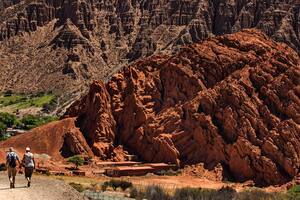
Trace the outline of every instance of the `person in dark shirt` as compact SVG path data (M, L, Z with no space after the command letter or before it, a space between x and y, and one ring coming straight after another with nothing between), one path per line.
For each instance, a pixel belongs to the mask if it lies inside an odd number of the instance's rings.
M10 183L10 188L15 188L15 179L17 172L16 167L17 169L17 161L20 166L21 164L18 155L14 151L12 147L10 147L8 153L7 152L6 163L7 169L8 171L8 175Z

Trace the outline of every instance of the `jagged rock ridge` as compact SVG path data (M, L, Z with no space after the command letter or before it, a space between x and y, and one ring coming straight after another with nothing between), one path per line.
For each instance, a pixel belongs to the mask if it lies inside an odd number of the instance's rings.
M181 165L187 165L197 163L204 163L207 169L211 169L220 164L227 170L234 180L239 181L253 180L260 185L281 184L289 181L299 173L300 159L300 117L299 113L300 107L300 68L298 54L285 45L276 43L268 39L266 35L254 30L247 30L235 34L214 38L183 48L179 53L172 56L153 56L126 67L120 72L115 74L106 85L100 82L94 82L91 87L90 92L80 100L76 101L68 110L63 118L77 117L77 125L85 136L94 153L104 158L108 148L106 144L117 146L122 144L131 152L138 155L144 160L150 162L169 162Z
M246 28L255 27L262 30L275 40L285 42L299 52L300 45L299 40L299 4L296 0L278 1L240 0L231 1L219 0L122 0L6 0L0 2L0 41L1 63L4 67L0 77L1 91L9 89L21 92L34 92L42 90L51 90L70 94L82 90L82 85L87 85L91 79L106 79L128 61L132 61L141 57L164 51L168 52L176 51L181 45L190 44L211 36L234 32ZM68 57L75 55L79 58L74 61ZM6 79L10 77L11 81Z

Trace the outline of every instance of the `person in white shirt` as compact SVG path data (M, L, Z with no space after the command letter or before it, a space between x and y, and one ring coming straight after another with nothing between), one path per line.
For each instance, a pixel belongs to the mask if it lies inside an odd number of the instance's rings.
M22 162L23 165L25 169L25 177L27 180L28 181L27 186L30 187L31 182L31 178L34 170L35 168L35 162L33 154L30 152L30 148L28 147L27 146L26 151L23 157Z

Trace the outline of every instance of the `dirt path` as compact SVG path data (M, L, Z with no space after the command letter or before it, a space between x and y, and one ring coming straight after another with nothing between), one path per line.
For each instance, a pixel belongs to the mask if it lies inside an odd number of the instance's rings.
M62 181L58 180L50 179L46 177L36 176L33 179L32 183L32 187L28 188L24 186L26 186L26 182L25 178L21 175L17 175L16 184L16 189L9 189L9 183L6 174L1 172L0 175L0 200L58 200L83 200L84 198L75 190L66 184Z

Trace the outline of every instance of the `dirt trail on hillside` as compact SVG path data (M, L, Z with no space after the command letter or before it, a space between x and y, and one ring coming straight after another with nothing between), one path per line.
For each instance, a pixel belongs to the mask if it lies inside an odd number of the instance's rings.
M9 184L6 173L0 173L0 199L3 200L85 200L79 193L69 186L62 181L50 179L46 177L42 177L38 176L33 178L32 187L28 188L24 186L26 186L26 180L22 175L18 175L16 181L16 189L9 189Z

